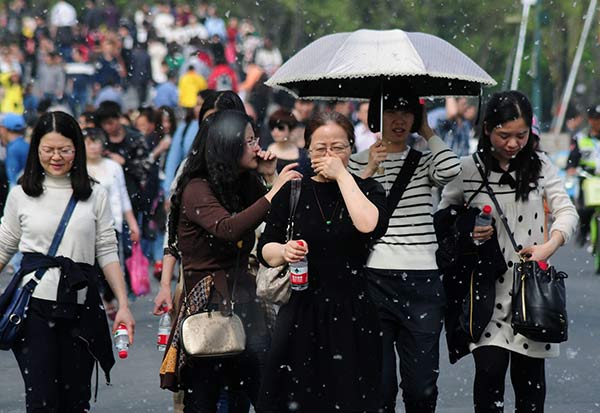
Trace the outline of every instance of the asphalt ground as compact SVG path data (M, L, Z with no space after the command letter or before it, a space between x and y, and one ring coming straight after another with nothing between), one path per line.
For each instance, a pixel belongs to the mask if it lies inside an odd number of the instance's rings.
M593 274L590 254L569 244L560 250L554 258L552 264L568 273L567 288L570 323L569 341L561 346L561 354L559 358L548 360L546 364L547 386L546 412L575 413L600 412L600 276ZM151 314L153 295L138 298L131 306L137 321L136 340L127 360L118 360L112 372L112 386L106 386L101 380L97 404L92 402L92 412L172 412L172 394L159 388L158 372L162 354L157 351L155 344L159 319ZM439 387L438 413L455 413L472 412L472 386L474 373L472 358L467 356L454 365L449 365L444 338L442 336ZM9 352L0 352L0 413L24 412L24 386L13 355ZM512 389L507 376L505 411L509 412L514 410ZM5 286L9 278L0 276L0 285ZM157 292L158 284L153 279L153 293ZM400 399L397 412L402 411Z

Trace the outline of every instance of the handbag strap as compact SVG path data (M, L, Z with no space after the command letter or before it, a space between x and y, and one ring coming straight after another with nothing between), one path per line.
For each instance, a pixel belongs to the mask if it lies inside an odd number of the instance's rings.
M507 233L515 251L518 255L520 250L508 223L508 221L487 179L487 175L484 171L480 161L476 153L472 155L476 166L482 178L483 182L494 205L498 213Z
M65 232L67 226L78 201L74 193L70 199L62 216L59 224L52 241L47 255L54 257L57 251ZM40 281L48 268L39 268L33 275Z
M407 155L404 163L387 197L387 206L390 213L395 210L405 191L410 181L410 180L419 164L422 153L411 148Z
M294 218L300 196L301 191L301 187L302 181L299 179L291 180L290 200L289 213L286 233L287 241L291 240L293 236L294 222Z

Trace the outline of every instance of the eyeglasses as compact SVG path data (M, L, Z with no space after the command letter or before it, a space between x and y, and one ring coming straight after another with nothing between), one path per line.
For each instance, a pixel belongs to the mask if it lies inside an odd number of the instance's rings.
M39 155L44 158L49 159L57 153L61 158L66 159L72 157L75 153L75 149L71 148L56 148L44 147L40 147L39 151Z
M279 131L283 131L287 129L288 127L287 125L283 124L279 124L275 126L275 129L278 129Z
M329 150L334 153L337 154L341 154L345 152L349 147L351 145L333 145L335 146L327 147L325 146L313 148L314 149L309 149L309 152L316 154L320 156L324 156L327 152Z
M246 144L251 148L253 148L259 145L260 138L255 136L254 136L246 139Z

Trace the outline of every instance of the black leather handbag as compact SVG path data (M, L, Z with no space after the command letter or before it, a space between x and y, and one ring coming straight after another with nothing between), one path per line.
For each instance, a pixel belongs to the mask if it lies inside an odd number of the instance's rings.
M568 275L561 271L556 271L552 265L543 270L536 261L524 261L515 265L513 276L512 303L512 326L514 331L528 338L539 342L554 343L560 343L568 340L568 321L566 307L566 292L564 280Z
M537 261L525 261L521 255L521 261L514 266L513 273L512 302L511 308L512 312L511 324L514 332L522 335L534 341L550 343L560 343L568 340L568 322L566 306L566 290L564 280L568 275L561 271L557 271L552 265L543 270ZM481 165L475 157L475 162L485 184L490 197L508 234L514 249L518 255L520 250L503 212L489 183Z

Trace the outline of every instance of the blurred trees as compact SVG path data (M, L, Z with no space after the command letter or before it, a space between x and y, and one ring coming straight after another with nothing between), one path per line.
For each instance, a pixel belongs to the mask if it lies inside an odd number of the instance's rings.
M515 51L522 7L520 1L511 0L282 0L220 0L217 4L221 15L229 14L241 18L248 17L254 22L261 34L271 33L286 58L290 56L312 40L326 34L363 28L382 29L399 28L408 31L418 31L431 33L447 40L473 59L497 80L500 88L510 75ZM541 4L541 35L540 74L542 81L542 96L546 121L550 116L552 108L559 99L572 61L583 24L583 17L590 0L538 0ZM588 40L577 84L585 86L585 92L573 95L574 100L582 100L582 104L588 104L600 93L600 77L597 73L600 65L600 20L596 14L593 30ZM535 7L531 9L524 59L519 86L525 93L531 94L532 83L531 72ZM141 0L115 0L127 14L136 10L131 6L142 3ZM84 8L85 0L72 0L73 4ZM45 0L37 0L38 4Z

